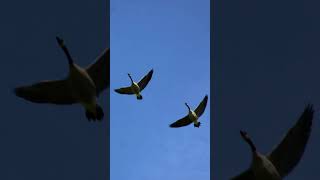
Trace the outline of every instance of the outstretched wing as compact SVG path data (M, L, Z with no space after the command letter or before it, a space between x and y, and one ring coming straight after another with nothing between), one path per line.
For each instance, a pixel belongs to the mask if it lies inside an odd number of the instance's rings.
M115 93L116 92L120 94L128 94L129 95L134 94L134 93L131 88L132 87L122 87L124 88L115 89Z
M231 180L255 180L254 175L251 169L249 169L236 176L230 179Z
M14 89L15 94L19 97L23 98L29 101L36 103L42 103L63 104L71 104L76 103L76 101L72 96L71 92L69 91L68 86L66 80L56 80L54 81L43 81L29 86L25 86L19 87Z
M145 88L151 79L153 74L153 69L149 71L148 74L143 77L138 83L138 84L140 88L140 92Z
M176 128L186 126L192 123L193 122L189 119L188 115L184 117L171 124L170 125L171 128Z
M110 48L107 48L97 57L95 62L88 67L87 68L86 70L89 75L94 82L96 86L97 90L97 95L98 95L105 89L110 86Z
M294 126L290 129L281 142L268 156L269 159L277 169L282 178L283 177L286 176L289 172L293 170L295 166L299 163L304 152L306 147L306 145L310 136L312 123L314 112L312 105L308 105Z
M199 118L203 113L206 107L208 99L208 95L207 94L195 110L194 112L196 113Z

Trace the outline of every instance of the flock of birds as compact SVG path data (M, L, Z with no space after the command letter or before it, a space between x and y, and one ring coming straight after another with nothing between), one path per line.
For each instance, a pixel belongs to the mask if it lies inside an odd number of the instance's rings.
M67 58L69 67L69 75L64 79L59 80L43 81L30 85L15 88L14 92L17 96L36 103L69 104L79 103L84 107L86 116L89 121L101 121L104 116L103 110L97 102L97 98L102 91L109 87L110 52L109 48L105 49L98 57L94 63L85 68L76 65L68 49L61 38L56 37L58 43L64 52ZM290 129L281 142L272 152L267 155L260 154L252 140L245 131L240 131L240 134L243 139L250 147L252 155L252 162L249 168L237 176L230 179L233 180L281 180L289 174L300 161L305 150L311 131L312 122L314 114L314 110L312 105L308 105L294 126ZM170 125L171 128L176 128L186 126L193 123L194 127L200 128L199 117L204 113L208 99L208 95L206 95L194 111L185 103L188 109L188 114ZM130 74L128 74L131 82L130 86L117 89L114 91L120 94L135 95L138 100L143 100L141 92L145 89L152 77L153 73L153 68L138 82L134 82Z
M84 107L86 116L89 121L101 121L104 116L103 110L97 102L97 96L109 86L110 82L110 48L107 48L96 60L93 64L86 68L82 68L75 63L63 39L56 37L58 44L62 49L67 57L69 68L69 73L67 78L59 80L43 81L31 85L16 87L14 91L17 96L35 103L48 103L62 105L79 103ZM204 113L208 98L207 94L199 105L193 112L186 102L185 104L189 111L188 115L181 119L171 124L170 127L180 127L188 125L193 122L195 127L200 127L200 123L197 119ZM138 83L134 82L130 74L128 74L131 81L131 86L116 89L115 92L121 94L136 95L138 100L142 100L143 98L141 94L151 79L153 74L153 68Z
M187 103L185 103L188 109L188 115L182 118L171 124L170 123L170 127L175 128L186 126L192 123L194 123L194 127L200 128L200 123L198 120L199 118L203 113L206 107L208 99L208 95L207 94L198 106L194 111L191 109ZM153 69L152 69L138 82L134 82L130 74L128 74L129 78L130 78L131 84L130 86L124 87L117 89L114 91L120 94L135 95L138 100L142 100L143 96L141 95L141 91L147 86L152 77L153 73Z

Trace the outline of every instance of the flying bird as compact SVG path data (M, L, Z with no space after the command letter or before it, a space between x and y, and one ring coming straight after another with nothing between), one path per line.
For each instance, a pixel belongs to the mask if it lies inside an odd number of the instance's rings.
M120 93L118 94L136 95L136 98L139 100L143 99L143 98L141 94L142 91L147 85L151 79L153 74L153 69L151 69L148 73L148 74L143 77L138 83L134 82L130 74L128 72L128 75L131 81L131 86L121 88L117 89L115 89L115 92Z
M245 131L239 131L242 137L249 145L253 156L252 160L251 167L246 170L239 175L235 177L231 178L231 180L281 180L289 174L299 162L301 159L306 147L306 145L310 136L312 123L314 112L312 105L308 105L296 123L287 133L282 141L272 152L267 155L260 154L257 150L255 145L249 136Z
M192 110L191 109L187 103L185 103L188 109L188 115L187 115L184 117L171 124L170 125L171 128L176 128L186 126L192 123L195 125L193 126L199 128L201 123L198 121L199 117L203 114L207 104L208 99L208 95L207 94L198 106L194 111Z
M56 37L57 42L64 52L67 58L69 67L69 73L67 78L59 80L42 81L34 84L15 88L14 91L17 96L35 103L48 103L60 105L65 105L79 103L84 107L86 116L89 121L93 120L93 121L97 120L101 121L104 115L103 109L97 104L97 98L101 93L104 90L109 87L110 77L109 71L110 63L110 49L106 48L97 58L95 62L86 68L82 68L75 63L66 46L63 39Z

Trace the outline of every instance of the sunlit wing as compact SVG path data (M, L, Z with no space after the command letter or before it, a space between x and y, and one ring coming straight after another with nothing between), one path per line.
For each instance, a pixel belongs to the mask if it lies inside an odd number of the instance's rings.
M251 169L249 169L240 174L230 179L231 180L255 180L253 172L252 173Z
M138 83L139 87L140 87L140 91L142 91L147 85L151 79L153 74L153 69L149 71L148 74L143 77Z
M199 118L203 113L206 107L208 99L208 95L207 94L195 110L194 112L196 113Z
M37 103L43 103L64 104L71 104L76 103L76 100L72 97L71 93L68 88L66 80L57 80L53 81L43 81L29 86L25 86L19 87L14 89L15 94L19 97L23 98L29 101Z
M281 176L282 177L286 176L289 172L293 170L294 168L299 162L305 150L306 145L310 136L312 123L314 112L312 105L308 105L294 126L290 129L281 142L271 153L268 157L270 161L274 164L278 171Z
M116 92L120 94L128 94L129 95L134 94L134 93L131 88L132 87L122 87L124 88L115 89L115 93Z
M181 119L180 119L175 122L171 124L170 125L171 128L176 128L186 126L192 123L192 122L188 117L188 115L186 116Z
M94 82L96 86L97 90L97 95L98 95L110 85L110 48L107 48L98 56L95 62L88 67L87 68L86 70L89 75Z

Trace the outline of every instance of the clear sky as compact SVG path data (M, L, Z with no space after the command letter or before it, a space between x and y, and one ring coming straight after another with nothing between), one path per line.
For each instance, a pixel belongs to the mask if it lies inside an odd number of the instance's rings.
M66 1L62 0L48 1L35 0L21 1L2 1L0 8L0 19L1 23L0 34L1 39L0 48L1 65L0 77L1 81L0 96L1 102L0 139L0 180L27 180L31 179L38 180L101 180L107 178L107 135L106 121L99 123L88 123L84 111L80 105L68 106L43 105L31 103L15 96L13 92L14 87L28 84L43 80L58 79L66 77L68 70L67 59L58 45L55 38L56 34L63 37L77 63L82 66L87 66L108 46L107 41L109 27L107 27L107 5L106 0L86 0L82 1L70 0ZM98 102L107 111L108 92L105 90Z
M291 180L312 179L319 179L320 175L318 168L320 146L318 138L320 134L319 127L320 86L319 79L320 56L319 45L320 39L319 2L313 1L292 0L278 1L274 0L266 1L239 1L235 0L223 1L215 0L215 54L213 74L214 92L214 102L215 108L213 114L214 127L213 131L214 151L213 157L214 161L214 179L223 180L238 174L250 166L251 154L249 147L241 138L239 133L240 129L246 130L252 138L260 152L269 153L273 147L278 144L287 131L297 120L307 103L314 103L316 111L311 138L301 162L287 178Z
M110 94L111 102L111 180L129 180L180 180L209 179L210 173L210 66L210 20L210 11L209 0L178 0L174 1L166 0L138 0L134 1L128 0L113 0L111 4L110 28L111 48L111 90ZM178 129L169 129L169 124L188 114L187 107L183 104L187 102L194 109L207 94L209 95L209 99L205 114L199 119L202 123L200 128L194 128L193 125ZM142 93L144 99L140 102L133 96L122 95L115 93L112 89L130 85L130 80L126 73L130 73L136 82L152 68L154 69L153 77Z

